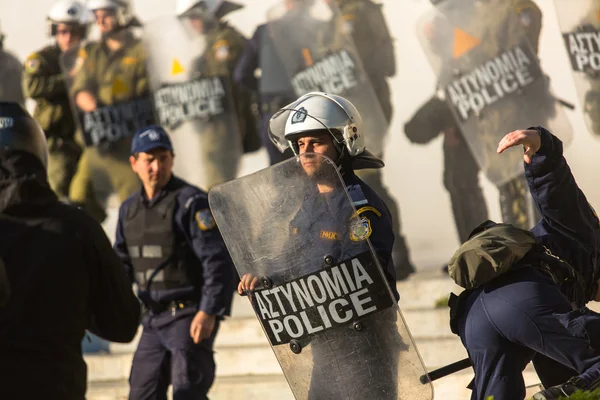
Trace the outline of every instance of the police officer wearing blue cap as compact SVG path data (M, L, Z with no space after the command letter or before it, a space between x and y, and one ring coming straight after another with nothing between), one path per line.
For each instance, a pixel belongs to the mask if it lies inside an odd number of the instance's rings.
M139 285L138 297L144 305L143 332L134 356L130 379L130 400L165 398L169 384L173 384L173 399L205 399L214 379L215 366L212 348L220 320L229 315L232 299L234 266L210 211L206 192L172 175L174 154L170 139L161 126L151 126L137 131L132 142L130 161L133 170L142 181L142 188L123 203L120 209L114 248L120 256L132 280Z

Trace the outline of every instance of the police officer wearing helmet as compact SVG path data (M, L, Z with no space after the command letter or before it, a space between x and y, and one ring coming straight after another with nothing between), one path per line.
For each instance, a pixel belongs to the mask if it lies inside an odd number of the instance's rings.
M31 54L25 62L25 70L23 76L23 87L26 95L36 101L36 106L33 116L44 131L48 140L49 156L48 178L52 189L64 200L68 197L70 184L75 172L82 149L75 139L76 124L69 99L67 83L68 74L64 73L61 64L61 57L66 52L76 50L86 35L88 10L79 2L70 0L61 0L54 4L48 14L48 34L56 39L55 43ZM90 197L86 202L87 208L94 213L97 206Z
M312 91L283 108L270 119L269 132L272 141L281 152L291 148L296 156L307 152L323 154L333 160L338 166L347 189L360 216L369 220L370 231L366 234L376 251L393 293L399 299L395 282L395 269L391 255L394 242L394 235L391 228L391 218L388 208L374 190L356 176L355 171L368 168L384 168L384 163L365 148L363 127L361 115L351 102L341 96ZM237 290L241 290L249 283L242 280ZM313 212L309 207L304 211ZM303 219L310 222L310 217Z
M88 2L88 8L94 13L97 25L102 35L100 42L87 42L79 51L70 92L77 108L83 112L91 112L101 107L136 101L150 95L145 62L146 57L142 42L134 36L131 28L139 26L139 22L130 12L129 5L120 0L93 0ZM108 190L103 190L96 183L94 189L97 193L116 192L122 202L137 189L139 181L131 169L127 160L129 155L130 137L119 137L112 141L86 146L79 161L77 172L73 178L69 192L69 199L76 203L85 203L85 199L90 196L90 181L96 177L110 183Z
M165 398L168 386L173 384L174 399L205 399L214 379L215 369L212 347L221 320L229 314L232 300L234 266L210 211L207 193L172 175L174 153L168 134L160 126L150 126L135 133L131 148L130 165L142 182L142 188L121 204L114 247L121 258L130 276L139 286L138 296L144 305L143 332L133 360L130 378L130 399L146 399Z
M134 339L139 323L140 307L122 267L101 226L83 211L59 201L47 182L48 152L44 133L20 104L0 102L0 257L10 283L11 293L7 303L0 311L0 375L5 383L1 389L3 398L31 399L35 398L84 399L86 391L86 366L81 353L81 342L86 329L107 340L126 343Z
M336 261L349 259L357 247L347 248L347 243L357 242L369 239L376 253L396 302L400 298L396 288L395 268L391 257L394 240L391 217L388 208L375 191L356 176L355 171L367 168L382 168L385 164L365 148L362 118L352 103L340 96L314 91L303 96L274 115L270 122L270 133L274 143L282 151L290 147L295 155L304 155L298 159L307 175L315 178L320 196L308 196L290 223L290 238L314 232L320 236L310 240L312 253L331 255ZM380 399L397 399L397 354L390 349L389 359L374 361L366 367L373 374L355 374L341 375L338 368L344 361L334 360L330 343L336 343L336 355L352 353L359 359L371 360L372 347L359 343L350 343L346 332L332 331L322 338L316 337L311 339L312 360L314 367L312 371L308 399L341 398L339 393L347 393L343 387L346 380L353 380L352 386L368 390L373 387L372 375L382 375L377 381L383 381L374 397ZM319 171L323 164L322 159L309 155L313 153L323 155L334 161L341 175L358 216L364 223L364 230L359 231L352 228L347 232L331 232L332 227L340 227L339 221L331 221L339 215L329 209L334 205L347 203L346 192L336 192ZM256 277L246 274L241 279L238 289L240 294L253 289L258 281ZM374 343L383 340L379 328L368 331L366 342ZM382 323L387 333L396 331L396 321L386 318ZM364 398L364 392L355 392L347 399ZM295 240L291 239L289 245L299 252ZM331 240L348 234L350 240ZM392 350L396 343L387 343ZM385 336L396 338L401 341L400 336ZM301 275L311 271L300 271Z
M179 18L189 21L194 30L206 37L206 52L193 61L193 73L203 77L226 76L232 85L232 100L234 104L239 132L236 132L239 142L232 143L231 136L223 134L222 130L214 127L209 122L207 128L201 134L201 147L200 151L204 154L202 158L204 164L203 168L207 176L206 186L210 187L235 178L237 174L243 153L257 150L260 146L255 116L252 110L252 93L233 81L233 71L245 47L247 40L239 31L222 19L227 15L244 7L234 2L219 0L178 0L176 4L176 13Z

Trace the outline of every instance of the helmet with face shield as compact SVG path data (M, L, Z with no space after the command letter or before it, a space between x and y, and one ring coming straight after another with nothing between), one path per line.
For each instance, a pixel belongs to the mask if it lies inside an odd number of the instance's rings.
M313 132L327 130L333 138L333 143L339 155L338 164L342 164L346 160L350 160L353 169L380 168L384 166L383 161L372 154L365 147L362 117L354 105L349 101L341 96L319 92L311 92L301 97L294 102L284 107L272 116L269 123L269 135L272 141L281 152L291 147L294 154L298 155L298 139Z

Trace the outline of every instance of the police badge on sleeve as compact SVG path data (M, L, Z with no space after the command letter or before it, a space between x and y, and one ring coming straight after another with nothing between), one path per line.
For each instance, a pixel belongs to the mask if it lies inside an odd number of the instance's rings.
M216 227L216 222L213 217L209 209L204 209L199 211L195 214L195 218L199 228L203 231L207 231Z

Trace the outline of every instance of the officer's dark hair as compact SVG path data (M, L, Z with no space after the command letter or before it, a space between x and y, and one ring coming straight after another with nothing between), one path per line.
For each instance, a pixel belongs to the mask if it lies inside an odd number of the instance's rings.
M44 133L40 127L21 104L14 102L0 102L0 150L3 153L9 153L13 151L20 151L25 152L34 156L42 163L45 169L47 169L48 152L46 138Z

